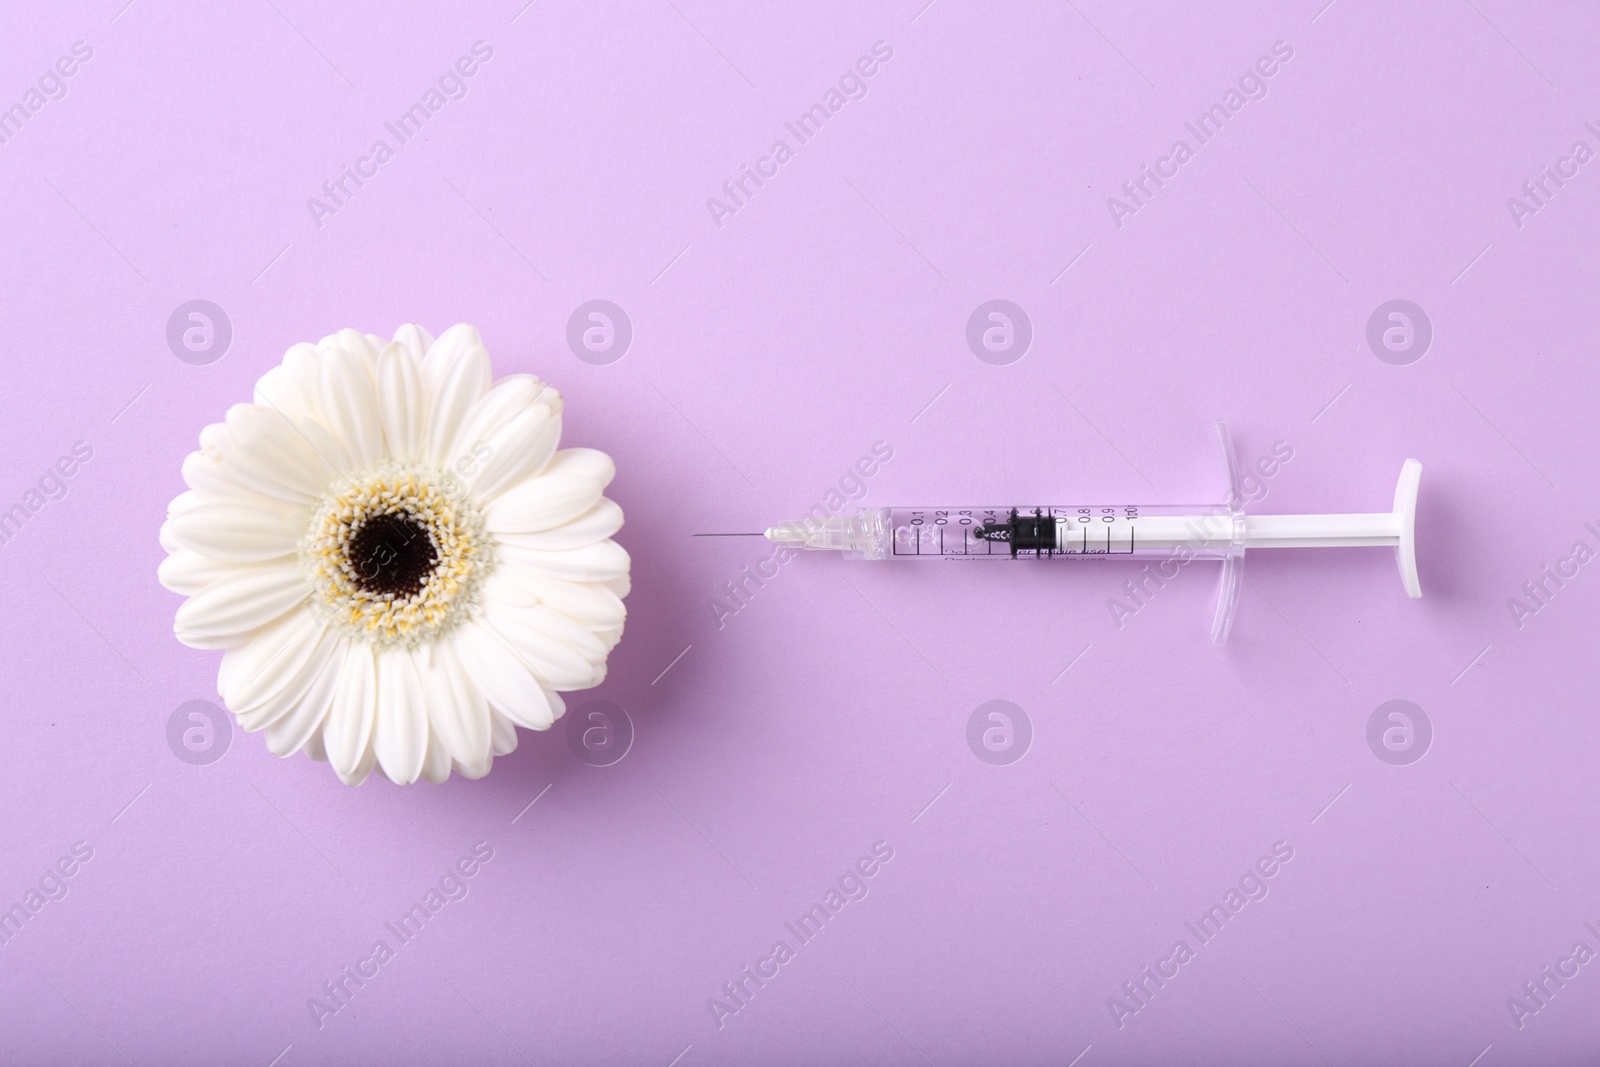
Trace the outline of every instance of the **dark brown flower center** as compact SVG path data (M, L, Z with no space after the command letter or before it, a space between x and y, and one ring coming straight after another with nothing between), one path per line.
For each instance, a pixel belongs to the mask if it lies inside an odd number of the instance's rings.
M406 512L389 512L366 517L351 535L346 548L346 557L354 576L355 583L360 589L377 596L391 595L398 600L408 598L418 593L438 562L438 556L426 526Z

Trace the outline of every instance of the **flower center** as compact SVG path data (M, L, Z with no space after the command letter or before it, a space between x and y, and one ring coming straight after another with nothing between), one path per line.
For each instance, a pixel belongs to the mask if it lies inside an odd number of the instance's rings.
M401 511L368 516L353 532L346 545L347 563L354 572L356 585L364 591L378 595L391 594L400 598L409 598L419 592L439 560L426 526L408 513Z
M456 623L475 601L477 586L494 561L480 516L456 478L427 466L386 461L382 466L334 485L316 508L300 548L301 562L312 590L312 608L328 623L353 632L378 645L412 644L432 638Z

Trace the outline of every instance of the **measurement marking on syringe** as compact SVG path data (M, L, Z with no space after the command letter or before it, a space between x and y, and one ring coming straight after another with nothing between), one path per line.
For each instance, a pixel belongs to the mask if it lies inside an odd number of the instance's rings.
M1171 550L1193 538L1177 528L1189 512L1153 517L1140 514L1140 507L1122 506L1067 509L1057 506L955 509L896 509L884 518L882 540L885 557L928 556L937 559L969 558L973 556L1016 560L1089 559L1111 556L1138 557ZM960 545L945 535L948 529L961 529ZM973 549L974 538L985 546L980 552ZM1144 524L1145 537L1139 538L1139 524Z

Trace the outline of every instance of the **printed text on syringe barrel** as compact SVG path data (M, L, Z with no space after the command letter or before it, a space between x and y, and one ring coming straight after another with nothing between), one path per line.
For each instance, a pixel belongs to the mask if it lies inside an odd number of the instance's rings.
M890 508L891 554L898 557L1011 559L1048 557L1082 558L1140 555L1139 506L1025 506L944 508Z
M1185 558L1223 558L1233 553L1239 531L1228 508L1220 505L1088 505L892 508L888 511L889 559L924 558L954 560L997 559L1053 559L1164 558L1175 555Z

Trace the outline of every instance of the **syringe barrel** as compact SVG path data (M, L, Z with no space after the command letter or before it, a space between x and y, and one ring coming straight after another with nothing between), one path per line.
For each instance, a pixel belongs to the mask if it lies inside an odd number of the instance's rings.
M778 527L780 539L806 548L842 550L848 558L864 560L905 559L970 560L1164 558L1225 558L1237 554L1244 544L1242 518L1220 505L1082 505L905 507L853 509L821 519L805 519Z

